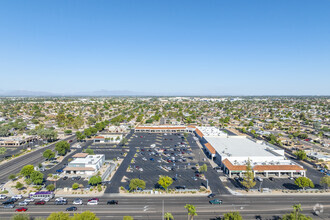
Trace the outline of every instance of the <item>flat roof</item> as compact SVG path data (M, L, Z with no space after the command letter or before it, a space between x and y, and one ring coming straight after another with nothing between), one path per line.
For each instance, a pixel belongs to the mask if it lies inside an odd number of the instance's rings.
M204 136L205 140L210 143L213 147L221 156L228 157L262 157L279 156L267 150L269 148L271 149L272 147L266 144L263 144L255 142L249 139L244 136L228 136L223 137L223 136L214 137ZM271 150L279 150L274 148Z

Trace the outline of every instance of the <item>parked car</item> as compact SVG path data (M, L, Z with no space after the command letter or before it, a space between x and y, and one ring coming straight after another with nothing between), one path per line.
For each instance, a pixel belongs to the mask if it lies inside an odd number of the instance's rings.
M8 197L5 195L1 194L0 197L0 199L6 199Z
M51 199L49 197L45 197L45 198L40 199L40 201L44 201L47 202Z
M62 173L63 171L63 169L59 169L55 171L58 173Z
M64 176L63 179L63 180L67 180L68 178L68 176Z
M118 200L109 200L111 201L107 201L108 206L109 205L116 204L117 205L118 204Z
M273 177L269 177L269 180L274 181L276 179Z
M22 201L21 203L20 201L18 205L21 206L26 206L30 203L26 201Z
M18 199L16 200L21 199L24 197L21 195L15 195L11 197L14 199Z
M24 207L19 207L21 208L18 208L14 211L19 212L26 212L28 209Z
M82 199L78 198L76 199L74 199L73 204L76 205L82 205L83 203Z
M179 189L186 189L186 186L177 186L174 188Z
M3 208L10 209L15 207L15 204L7 204L6 206L5 204Z
M32 198L27 198L23 200L26 202L33 202L35 200Z
M77 211L77 207L73 206L71 207L66 208L66 211Z
M33 204L37 205L45 205L47 203L44 201L38 201Z
M208 198L212 198L216 196L214 195L216 194L212 193L208 195Z
M92 201L88 201L87 205L97 205L98 203L98 201L96 200L90 200Z

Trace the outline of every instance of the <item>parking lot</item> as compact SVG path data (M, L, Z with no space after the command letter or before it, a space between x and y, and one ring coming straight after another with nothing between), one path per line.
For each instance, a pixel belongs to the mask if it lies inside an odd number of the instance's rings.
M127 163L127 168L124 163L120 165L124 167L116 172L117 180L121 180L119 185L128 188L129 180L135 178L140 178L146 182L146 189L160 188L157 183L160 175L165 175L173 178L174 180L169 189L173 189L180 186L189 189L199 189L202 185L206 186L206 180L202 179L196 170L193 169L197 163L201 164L205 163L209 165L207 161L203 161L204 155L195 142L190 133L186 140L183 134L174 133L176 134L169 133L165 134L157 133L134 133L129 140L128 146L130 151L125 159ZM113 192L117 190L109 190Z

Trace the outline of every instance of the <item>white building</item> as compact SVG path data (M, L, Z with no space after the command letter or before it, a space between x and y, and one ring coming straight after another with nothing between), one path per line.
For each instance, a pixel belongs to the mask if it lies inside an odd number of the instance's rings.
M105 155L103 154L90 155L86 153L78 153L74 155L73 156L74 160L69 163L68 166L63 169L66 174L78 174L87 176L91 176L97 173L104 163L105 161Z
M224 172L228 174L230 178L234 172L241 176L245 171L248 160L250 160L253 172L257 175L263 175L267 177L270 175L274 176L289 175L289 176L300 175L305 176L305 169L301 166L285 158L284 149L279 148L266 142L253 140L244 136L229 136L216 128L208 127L197 127L195 132L209 157L216 163L223 168Z

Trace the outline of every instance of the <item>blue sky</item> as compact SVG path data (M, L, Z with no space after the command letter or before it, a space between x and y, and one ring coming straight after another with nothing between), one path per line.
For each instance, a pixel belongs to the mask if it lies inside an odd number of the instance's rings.
M25 90L69 93L73 92L107 90L125 90L155 94L229 95L330 95L330 0L307 1L303 0L227 0L200 1L168 0L133 1L67 0L51 0L30 1L2 0L0 4L0 90Z

